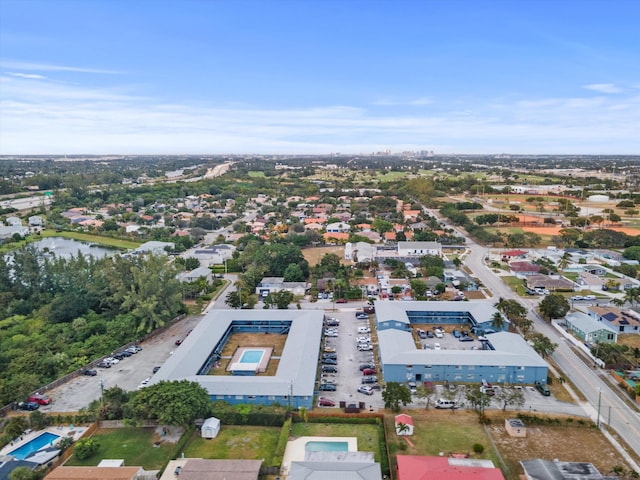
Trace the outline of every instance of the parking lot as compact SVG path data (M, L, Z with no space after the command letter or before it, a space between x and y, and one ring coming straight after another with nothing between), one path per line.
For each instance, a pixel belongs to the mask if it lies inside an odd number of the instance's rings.
M100 398L102 389L118 386L127 391L136 390L142 381L152 376L154 367L161 366L176 348L181 348L175 344L176 340L184 338L188 331L194 328L202 317L198 316L193 316L178 322L166 331L140 344L143 350L122 360L110 368L96 368L97 376L87 376L81 375L62 385L46 392L52 399L51 405L41 407L42 412L75 412L86 406L92 401Z

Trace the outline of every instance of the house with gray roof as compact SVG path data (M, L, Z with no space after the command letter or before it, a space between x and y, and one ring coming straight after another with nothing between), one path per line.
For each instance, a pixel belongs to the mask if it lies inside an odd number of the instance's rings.
M187 380L199 383L209 394L212 401L221 400L231 404L272 404L289 405L296 409L300 407L313 408L315 380L323 326L323 311L275 310L217 310L213 309L205 316L151 379L150 385L162 381ZM266 347L270 346L268 334L287 335L284 350L270 353L279 360L275 375L209 375L213 365L220 360L224 346L233 334L242 332L264 333Z
M260 282L256 288L256 293L261 298L267 297L270 293L276 293L282 290L288 291L296 295L304 295L306 291L309 287L306 282L285 282L283 277L264 277Z
M581 312L574 312L567 315L565 319L568 328L572 333L585 342L592 343L604 342L613 343L617 343L617 332L612 328L590 316Z
M489 301L452 302L430 301L379 301L375 303L379 355L382 373L386 382L428 381L433 382L454 381L460 383L478 383L483 379L493 383L532 384L537 381L546 383L548 365L521 336L503 331L490 334L475 343L482 346L471 349L468 342L460 342L447 332L447 347L439 350L418 348L412 331L419 326L430 328L437 326L450 327L454 325L488 330L493 329L492 315L497 311ZM505 319L505 331L509 322Z

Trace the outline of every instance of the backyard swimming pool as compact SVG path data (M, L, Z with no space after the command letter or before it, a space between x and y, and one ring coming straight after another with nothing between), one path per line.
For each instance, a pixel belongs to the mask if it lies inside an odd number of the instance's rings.
M305 451L322 452L345 452L349 451L348 442L320 441L308 441L305 445Z
M44 432L18 448L8 453L18 459L22 460L28 457L33 453L44 447L52 445L60 436L48 432Z

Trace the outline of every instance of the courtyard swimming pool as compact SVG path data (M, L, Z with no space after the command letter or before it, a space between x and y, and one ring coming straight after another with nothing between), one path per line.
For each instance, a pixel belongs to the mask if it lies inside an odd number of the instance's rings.
M336 441L308 441L305 445L305 451L322 452L345 452L349 451L349 446L348 442Z
M245 350L242 354L241 359L240 357L239 363L252 363L259 364L264 354L264 350Z
M20 460L22 460L28 457L35 452L45 447L52 446L55 441L60 438L60 436L47 432L45 432L38 436L13 451L9 452L10 455Z

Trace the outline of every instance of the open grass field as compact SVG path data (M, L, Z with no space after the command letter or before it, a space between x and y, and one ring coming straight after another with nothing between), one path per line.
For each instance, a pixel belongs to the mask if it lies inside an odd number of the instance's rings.
M100 442L99 450L92 456L84 460L78 460L73 454L64 465L71 466L96 466L103 458L112 459L124 459L126 466L141 466L147 469L160 469L174 455L175 443L162 442L162 437L152 428L119 428L115 429L100 429L92 436Z
M260 171L249 171L248 174L249 177L254 178L264 178L265 176L264 172Z
M345 424L321 423L294 423L291 434L292 437L315 436L344 437L357 437L358 451L374 452L375 461L380 461L380 455L377 426L373 425L361 424L363 425Z
M213 439L203 439L197 430L193 433L184 450L185 457L209 459L265 459L265 462L270 462L275 451L280 431L279 427L247 426L223 425L217 437Z
M636 334L619 334L617 343L627 345L632 348L640 348L640 335Z
M347 264L351 263L345 260L344 259L344 246L328 246L324 247L315 247L302 249L302 254L311 267L317 265L322 258L326 254L334 254L339 256L342 264Z
M232 375L226 369L234 353L238 347L273 347L273 352L265 372L256 374L259 376L274 376L277 370L279 363L279 359L273 357L281 356L288 335L249 333L233 333L230 337L227 343L222 350L222 357L216 366L209 371L207 375Z

